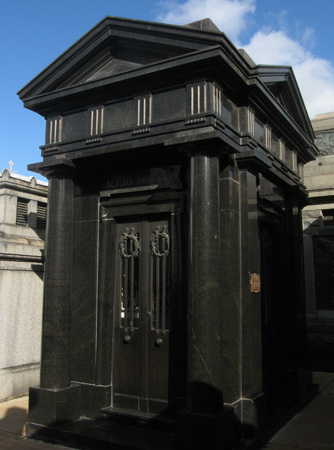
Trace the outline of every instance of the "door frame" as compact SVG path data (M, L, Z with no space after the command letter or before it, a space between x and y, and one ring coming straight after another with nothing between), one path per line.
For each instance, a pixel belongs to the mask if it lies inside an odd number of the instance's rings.
M186 345L186 294L184 287L182 266L184 247L182 240L183 230L183 192L169 192L168 195L156 195L136 196L120 198L119 196L100 202L100 228L99 251L98 278L97 325L97 344L95 372L95 383L99 385L111 385L111 407L113 396L112 380L113 372L114 303L116 263L115 253L118 249L118 243L116 239L117 218L124 220L128 217L134 217L164 214L170 214L172 218L174 248L173 253L176 261L171 265L174 267L172 276L176 281L175 291L176 299L173 308L176 332L170 343L171 347L176 348L174 356L170 358L169 371L169 405L172 409L177 404L183 404L185 397L185 375L186 369L185 365Z

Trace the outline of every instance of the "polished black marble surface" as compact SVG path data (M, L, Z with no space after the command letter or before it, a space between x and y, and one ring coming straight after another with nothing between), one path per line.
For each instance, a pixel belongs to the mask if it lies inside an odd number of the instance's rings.
M155 431L140 423L131 425L110 420L98 421L84 418L66 425L52 428L38 425L34 423L29 423L27 427L28 435L32 438L61 443L73 447L81 449L116 450L128 450L132 449L145 450L174 450L174 436L169 433L159 431Z
M239 194L240 190L239 175L232 170L229 161L222 161L223 166L221 170L219 185L220 207L220 227L221 277L221 292L223 313L222 322L222 338L224 347L223 356L223 367L226 369L222 371L224 387L224 401L227 403L233 403L240 398L242 370L241 363L241 336L239 332L242 318L240 299L241 292L240 287L241 272L240 267L241 256L240 251L240 199Z
M29 421L33 423L40 424L44 426L60 426L66 423L72 422L80 418L81 387L73 384L69 387L64 389L44 389L40 387L31 387L29 391Z
M65 388L69 387L71 382L70 368L71 364L70 352L71 340L71 300L72 268L72 221L73 181L65 176L59 175L51 178L49 186L49 204L47 222L47 248L45 254L44 296L42 338L41 371L41 387L50 389Z
M260 259L260 246L258 226L257 201L257 185L256 176L247 171L241 171L240 176L241 202L241 234L242 274L242 367L242 397L247 398L252 398L258 396L262 391L262 347L261 324L261 297L260 293L251 292L250 277L252 273L261 274Z
M222 313L220 293L220 254L219 243L220 239L219 218L219 159L215 156L210 156L200 155L190 156L190 178L191 187L190 200L191 204L189 230L189 259L189 284L188 317L188 370L187 374L188 392L188 404L189 410L196 413L217 412L221 411L223 405L222 358Z
M74 222L73 227L74 236L73 255L74 265L72 283L72 307L71 318L72 338L71 342L72 354L72 380L90 383L95 383L96 345L96 296L97 282L96 278L97 264L98 220Z

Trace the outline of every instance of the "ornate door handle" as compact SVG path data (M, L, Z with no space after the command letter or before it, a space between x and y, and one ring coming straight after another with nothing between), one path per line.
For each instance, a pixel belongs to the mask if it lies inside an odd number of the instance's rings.
M155 347L161 347L163 343L163 341L160 337L156 339L155 342Z

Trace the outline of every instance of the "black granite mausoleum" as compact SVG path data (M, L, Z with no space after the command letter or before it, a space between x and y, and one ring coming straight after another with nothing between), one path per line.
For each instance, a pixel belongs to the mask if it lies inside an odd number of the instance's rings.
M31 165L30 169L48 176L49 182L41 371L40 386L30 390L29 435L99 448L171 448L212 449L231 448L242 440L255 440L264 435L273 416L307 399L311 385L306 367L301 209L307 196L302 181L303 165L317 155L313 132L293 73L290 67L255 65L245 52L237 50L209 19L184 27L107 17L77 42L18 93L25 106L46 118L46 142L42 149L43 162Z

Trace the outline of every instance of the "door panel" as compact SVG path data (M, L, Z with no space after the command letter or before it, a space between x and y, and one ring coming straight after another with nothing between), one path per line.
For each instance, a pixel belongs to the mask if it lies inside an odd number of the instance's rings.
M149 222L149 234L151 238L150 247L151 254L150 275L149 279L150 287L150 322L148 330L148 371L147 376L148 392L149 398L167 400L168 398L168 383L166 379L168 375L169 365L169 338L170 316L170 289L171 285L170 274L171 276L170 264L171 258L170 237L167 221Z
M118 249L116 257L115 308L113 356L113 388L114 394L113 405L140 410L157 412L161 409L166 407L168 401L169 345L169 330L171 319L170 309L171 293L171 238L170 234L171 224L171 215L151 215L144 218L126 222L119 218L117 225L117 239Z
M141 312L139 309L139 265L140 241L142 233L142 227L140 223L126 223L117 226L117 239L118 249L116 261L116 281L115 286L116 290L115 301L115 325L114 346L115 356L113 364L113 383L117 393L123 393L130 398L125 398L129 403L129 407L136 407L138 400L138 394L141 389L141 383L142 363L140 355L142 343L141 342L141 333L139 329L139 321L141 318ZM120 402L124 401L121 397ZM132 364L133 370L130 369ZM115 406L117 406L117 399Z
M284 288L285 281L286 277L285 272L285 266L282 218L272 218L269 216L264 216L260 222L261 230L261 269L262 313L262 341L263 363L263 382L268 411L275 405L282 401L282 394L279 389L279 373L283 373L284 367L282 360L287 351L285 339L286 331L286 324L288 316L285 310L285 300L287 295Z

